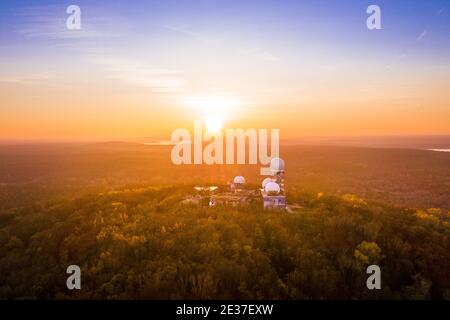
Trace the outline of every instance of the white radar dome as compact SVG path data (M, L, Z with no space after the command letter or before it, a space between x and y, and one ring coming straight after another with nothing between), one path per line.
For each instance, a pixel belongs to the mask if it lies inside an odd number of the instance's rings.
M285 170L285 163L283 159L279 158L273 158L270 163L270 169L272 173L274 173L281 172Z
M264 189L266 193L273 193L278 194L280 191L280 187L277 183L272 181L273 182L269 182L266 184Z
M275 181L273 179L268 177L269 178L265 178L262 182L262 188L264 189L267 183Z
M245 178L242 176L236 176L233 181L234 184L241 184L241 185L245 184Z

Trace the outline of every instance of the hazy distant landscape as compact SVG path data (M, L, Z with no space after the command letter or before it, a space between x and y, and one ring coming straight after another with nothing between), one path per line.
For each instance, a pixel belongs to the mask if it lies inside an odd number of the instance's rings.
M237 174L243 174L250 183L258 185L262 179L259 173L260 166L241 165L213 166L186 165L176 166L170 160L171 146L144 145L140 143L109 142L105 143L22 145L0 145L0 208L7 209L51 200L71 198L82 194L100 192L130 187L156 185L226 184ZM386 202L396 205L423 208L437 207L447 211L450 207L450 153L410 149L348 147L332 146L290 145L281 149L281 155L287 162L287 185L294 190L302 190L315 193L322 192L337 194L353 193L364 198Z
M450 148L450 136L446 135L442 135L438 136L434 135L425 136L413 135L399 135L393 136L385 135L383 136L352 136L312 137L306 137L298 139L284 141L284 144L319 145L349 146L358 147L392 148L409 149L446 149Z

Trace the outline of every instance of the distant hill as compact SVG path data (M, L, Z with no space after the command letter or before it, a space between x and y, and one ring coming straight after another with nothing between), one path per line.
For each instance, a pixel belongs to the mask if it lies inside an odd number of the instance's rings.
M446 149L450 148L450 135L431 135L429 136L339 136L333 136L331 137L321 136L314 137L314 136L288 140L284 140L282 144L299 145L299 144L306 145L321 145L344 146L362 147L383 148L421 149Z

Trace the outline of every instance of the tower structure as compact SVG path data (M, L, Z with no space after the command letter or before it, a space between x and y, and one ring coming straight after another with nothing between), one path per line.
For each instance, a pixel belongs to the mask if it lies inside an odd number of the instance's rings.
M262 182L262 186L261 193L263 201L263 207L266 209L285 209L286 207L285 182L284 183L285 163L281 158L275 158L271 160L270 166L270 170L272 174L272 178L267 178Z

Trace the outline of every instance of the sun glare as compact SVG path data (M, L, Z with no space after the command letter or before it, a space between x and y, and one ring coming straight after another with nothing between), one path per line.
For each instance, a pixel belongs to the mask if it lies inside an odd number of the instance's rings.
M238 113L239 113L237 109L242 103L237 97L226 94L221 94L210 93L206 94L194 95L185 98L183 104L189 108L191 108L196 111L195 116L204 121L206 128L209 132L216 133L222 129L224 122L230 119Z
M205 123L207 131L208 131L211 133L218 133L222 128L223 124L220 118L208 118L206 120L205 118Z

